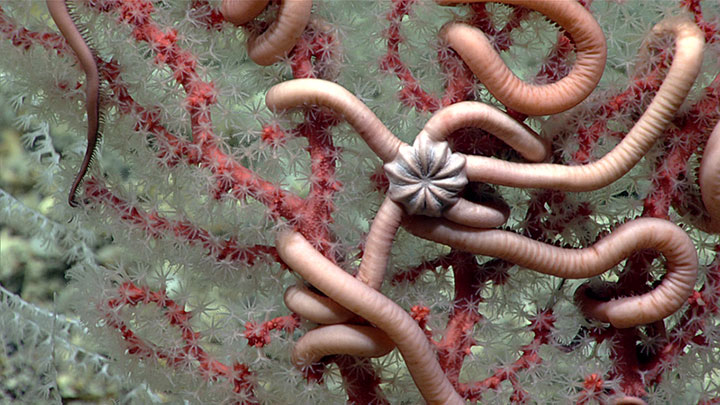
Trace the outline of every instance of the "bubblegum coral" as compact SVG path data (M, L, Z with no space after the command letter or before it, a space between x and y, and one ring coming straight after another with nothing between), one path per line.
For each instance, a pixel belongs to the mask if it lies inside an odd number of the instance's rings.
M0 34L17 65L2 63L5 83L34 96L28 115L65 124L75 133L87 132L87 148L67 150L47 171L56 201L69 194L69 205L56 203L56 214L85 242L102 235L123 251L113 264L77 266L68 273L85 302L74 303L95 339L110 339L104 348L130 380L189 402L268 403L397 403L404 401L444 404L471 401L591 403L715 403L720 397L710 376L717 361L720 230L720 9L714 1L669 1L639 10L621 2L531 0L341 3L304 0L155 3L144 0L46 1L60 34L23 14L20 2L0 7ZM43 57L55 66L39 77L17 67Z

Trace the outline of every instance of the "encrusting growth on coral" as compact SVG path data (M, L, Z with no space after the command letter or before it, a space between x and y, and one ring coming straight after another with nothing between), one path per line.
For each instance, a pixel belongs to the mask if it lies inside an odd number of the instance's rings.
M526 117L561 113L582 103L596 88L605 68L607 53L604 33L584 4L574 1L501 0L497 2L535 10L561 27L575 50L574 64L567 75L544 85L522 81L506 66L486 33L469 22L450 21L436 35L453 50L443 59L446 69L456 57L454 75L467 69L465 93L424 105L432 114L409 146L387 127L364 102L341 85L328 80L319 64L338 48L338 38L313 32L323 21L312 16L312 0L223 0L220 9L208 12L208 28L233 24L247 29L247 51L251 61L264 66L288 60L295 78L274 85L265 92L266 107L275 114L302 107L306 121L293 134L306 138L311 168L309 196L301 198L265 180L224 152L213 132L210 112L216 96L212 82L203 82L195 71L195 61L176 46L174 32L162 33L147 20L136 19L133 34L150 44L158 63L168 64L187 95L185 107L192 118L192 142L156 129L162 126L115 82L118 107L147 119L144 126L155 129L159 153L169 167L182 161L212 172L214 198L252 198L267 207L276 243L247 250L240 262L251 265L264 252L302 278L286 289L282 300L293 315L268 321L251 341L258 348L269 342L268 330L292 331L304 320L318 324L294 342L290 361L307 376L330 356L383 357L397 347L422 397L430 404L462 404L510 379L515 370L474 384L460 382L460 368L476 343L471 334L480 317L473 306L482 301L481 287L495 275L478 275L477 254L563 279L584 279L602 275L646 248L664 256L666 273L653 287L650 275L639 282L648 289L604 295L587 282L574 291L574 305L589 320L607 323L618 330L644 325L653 329L701 294L695 288L699 265L694 243L681 227L665 219L645 217L625 220L589 246L575 249L564 242L543 241L532 229L523 234L499 228L508 222L509 208L473 195L480 185L544 189L552 198L560 191L592 191L608 186L629 172L667 132L701 70L707 30L689 16L668 17L655 25L641 52L648 52L651 41L665 35L675 38L671 64L648 107L612 150L592 163L559 165L550 141L521 122ZM409 312L381 291L392 259L392 248L400 227L419 238L451 247L450 254L423 266L452 269L456 292L463 304L454 303L447 325L457 325L451 338L435 341L425 318L431 309L416 306ZM334 195L343 187L334 177L340 149L327 133L339 118L347 122L382 164L377 189L385 193L356 259L350 260L333 244ZM164 295L126 281L119 290L120 298L107 302L108 325L118 330L133 350L149 357L152 350L112 310L146 301L162 307L171 323L182 328L182 338L189 349L175 357L165 350L157 357L173 363L195 358L208 379L232 379L234 393L249 391L247 403L257 403L250 380L250 368L238 362L231 368L215 360L197 345L197 337L188 324L190 313ZM47 0L48 10L85 71L89 146L70 192L70 204L75 206L75 194L86 172L99 135L99 64L68 13L65 1ZM165 233L185 236L188 244L201 243L222 261L232 248L212 245L213 235L185 223L167 221L160 212L144 212L106 189L102 182L92 178L84 188L89 200L115 208L123 220L154 231L148 235L158 239ZM720 233L720 125L716 123L705 147L697 178L705 211L696 224L708 233ZM509 148L518 162L487 156L464 146L456 133L466 129L481 130ZM549 307L532 327L533 342L522 349L522 358L506 368L526 369L543 361L531 352L552 339L550 331L555 318ZM606 389L597 373L588 375L582 395L605 391L618 403L642 403L643 385ZM481 83L510 112L476 101L467 101L473 81ZM422 93L398 58L388 57L384 66L402 79L405 90ZM276 147L289 137L279 126L265 126L262 140ZM397 0L387 18L391 21L409 14L409 2ZM253 21L269 7L277 6L276 19L268 24ZM354 371L379 384L371 366L361 365ZM442 5L492 2L437 0ZM355 275L342 269L353 266ZM236 369L242 378L231 376Z

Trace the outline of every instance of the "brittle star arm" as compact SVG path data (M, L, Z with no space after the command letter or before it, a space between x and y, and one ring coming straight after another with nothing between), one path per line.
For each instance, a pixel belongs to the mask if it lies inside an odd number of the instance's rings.
M475 2L497 2L522 6L538 11L564 28L571 37L576 47L576 60L569 74L556 82L542 85L527 84L515 76L500 57L482 31L464 23L451 23L443 27L440 34L460 56L491 94L506 106L529 115L545 115L558 113L569 109L584 100L595 88L603 73L607 52L605 38L601 28L589 12L575 0L558 0L548 1L526 0L437 0L438 3L446 5Z
M377 291L382 285L386 271L393 240L398 229L402 218L404 214L402 208L389 198L385 198L372 222L366 241L362 261L358 269L356 278ZM314 322L322 324L332 324L344 322L351 318L353 314L328 298L316 294L304 287L292 286L287 289L284 295L284 301L289 309Z
M221 4L221 13L226 20L236 25L242 25L249 22L259 15L267 6L270 0L223 0Z
M86 77L86 88L87 136L88 143L84 157L79 170L74 179L69 192L68 204L74 207L79 206L75 198L78 188L86 174L95 152L100 135L100 89L98 67L93 52L88 45L72 19L66 4L66 0L47 0L46 2L49 13L65 39L75 53L82 67Z
M698 227L709 233L720 233L720 122L718 122L712 132L705 147L698 175L702 199L704 205L709 215L709 220L698 223Z
M548 141L542 138L526 125L517 121L497 108L484 103L472 101L464 101L440 109L428 120L418 136L425 134L434 141L439 142L445 141L452 133L460 129L470 127L482 129L497 137L529 161L534 162L540 162L548 158L550 154L550 145Z
M286 110L305 105L317 105L327 107L341 114L344 119L354 128L376 155L385 162L393 161L401 145L406 145L391 132L364 103L343 87L339 85L328 81L317 79L294 79L273 86L266 95L265 101L268 108L274 111Z
M299 233L287 230L278 233L276 237L276 245L280 256L287 265L309 282L339 304L372 323L387 334L390 339L397 345L416 384L425 400L430 404L465 404L464 400L453 388L439 364L433 350L424 333L408 313L391 300L344 271L331 262L316 250Z
M589 191L601 188L611 183L624 175L643 157L661 135L686 97L699 72L703 56L704 37L702 31L688 18L671 18L658 23L653 29L653 35L672 33L675 37L675 55L666 77L650 105L630 131L616 147L600 159L590 164L575 166L568 166L556 164L531 164L507 162L496 159L478 156L467 156L467 175L470 180L521 188L544 188L568 191Z
M363 357L381 357L387 354L395 348L395 344L384 331L372 326L348 324L324 325L307 332L295 343L292 353L292 363L299 368L308 367L321 360L325 356L341 354Z
M413 147L402 145L394 161L385 165L385 171L390 182L388 196L397 201L401 201L410 215L418 213L431 216L443 216L451 221L473 227L484 228L497 227L507 220L507 211L472 202L463 198L458 198L458 193L467 185L464 169L466 158L461 154L452 154L445 139L456 130L467 127L480 128L496 136L517 151L528 160L537 162L546 159L550 151L549 144L523 124L516 121L495 107L477 102L461 102L446 107L436 112L428 121L416 138Z
M396 346L393 342L383 331L372 326L352 324L338 324L349 320L355 315L328 297L321 296L304 287L292 286L286 290L284 297L287 307L305 318L321 324L334 324L313 329L301 337L293 347L292 362L299 368L309 367L326 355L335 354L344 354L367 357L377 357L384 356ZM366 244L362 262L355 277L369 287L377 290L381 287L386 270L394 237L399 227L404 213L401 207L389 198L385 198L373 221L366 240Z
M273 64L283 57L293 48L305 29L310 18L312 6L312 0L282 0L278 11L276 20L261 34L252 34L247 42L248 56L257 64L265 66ZM261 13L267 4L269 0L223 0L221 11L225 19L237 25L245 24Z
M479 230L437 219L411 217L402 223L404 227L417 236L444 244L468 252L496 257L545 274L574 279L596 276L615 266L632 252L647 248L654 248L661 252L667 260L667 272L661 283L650 292L637 296L618 298L605 302L585 295L580 297L582 310L591 317L611 324L620 329L649 323L661 320L678 310L692 293L697 275L698 263L697 253L688 235L678 226L668 221L654 218L642 218L627 222L590 247L581 249L565 249L542 243L511 232L500 230Z

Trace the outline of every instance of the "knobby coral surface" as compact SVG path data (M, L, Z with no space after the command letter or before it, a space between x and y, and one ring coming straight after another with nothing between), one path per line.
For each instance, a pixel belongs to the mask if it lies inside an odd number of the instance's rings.
M58 243L67 249L73 306L129 382L147 384L147 395L158 393L193 402L260 403L463 403L467 401L594 403L713 403L720 400L716 376L720 279L718 234L720 219L720 6L714 1L686 0L651 3L583 1L430 1L344 2L299 0L243 1L48 0L49 16L39 4L29 8L14 0L0 6L0 51L11 57L0 63L1 78L29 125L53 120L64 125L71 139L32 132L27 141L46 169L44 189L56 200L51 218L67 224L68 236ZM99 244L119 247L111 257L82 258L68 246Z

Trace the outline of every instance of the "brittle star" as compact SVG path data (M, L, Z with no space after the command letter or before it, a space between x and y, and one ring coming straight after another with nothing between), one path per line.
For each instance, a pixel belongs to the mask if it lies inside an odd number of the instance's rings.
M70 206L77 207L78 203L75 198L79 187L89 167L101 136L101 130L102 116L100 112L100 86L98 69L94 53L75 24L67 7L66 0L46 0L47 8L52 18L66 40L77 56L86 77L86 105L88 126L87 131L87 137L88 145L80 168L74 179L69 192L68 201Z
M689 90L699 69L702 53L702 34L689 20L672 19L661 22L654 28L654 32L672 31L676 36L676 55L665 80L651 104L622 142L600 160L583 166L571 166L530 163L526 164L506 162L491 158L466 155L468 180L525 187L541 187L575 191L592 190L611 183L632 168L649 149L667 125ZM404 144L392 134L363 103L338 85L314 79L299 79L276 85L267 93L266 102L271 109L285 109L306 103L326 106L342 114L384 162L392 161L403 155L439 155L432 149L422 153ZM694 269L669 265L669 272L677 276L667 276L656 292L633 298L615 300L587 313L618 327L627 327L662 319L679 308L692 290L697 269L696 263ZM407 223L409 229L427 238L453 246L463 243L463 250L469 249L475 253L484 252L553 275L552 270L511 253L517 251L531 256L535 253L520 247L531 239L504 237L494 233L493 237L508 245L506 253L501 247L484 250L476 245L452 239L444 233L433 234L426 229L432 225L439 228L441 222L423 220L424 226L419 226L415 220ZM416 141L416 145L441 141L454 130L477 124L475 110L476 103L462 103L459 107L452 106L439 111L428 122ZM416 193L408 193L404 184L389 190L389 197L405 202L407 213L447 217L441 196L431 190L432 183L420 178L409 187ZM556 275L568 278L585 278L604 272L622 259L624 255L614 263L608 264L598 259L592 270L576 269L575 275L559 268ZM394 167L400 166L413 167L405 158L404 162L385 166L388 176L396 185L405 180ZM643 302L641 313L636 319L626 311L630 302ZM433 165L422 163L432 158L420 156L416 168L404 171L420 173ZM466 222L466 215L458 215L457 222L468 227L480 222L484 215L479 215ZM688 249L695 255L690 239L677 239L678 249ZM641 234L655 225L644 220L632 230ZM444 224L458 235L469 232L463 226ZM659 306L656 314L651 304L665 294L666 304ZM419 211L415 208L418 204L427 207L434 206L432 212ZM526 133L515 133L522 141L534 138ZM669 232L668 236L686 235L683 232ZM519 149L526 156L533 156L528 150ZM652 247L663 248L656 243L665 244L654 240ZM495 174L509 180L499 182ZM636 249L648 247L643 241ZM536 140L536 149L544 145ZM502 171L509 167L515 167L514 171ZM448 180L436 179L445 185ZM508 141L513 142L516 138L510 136ZM477 162L484 164L481 171ZM544 153L538 153L535 157L542 157ZM503 115L498 109L494 114ZM553 263L558 266L570 264ZM448 206L453 201L444 201ZM563 260L561 255L556 260Z
M626 223L590 248L578 250L560 249L505 231L476 229L442 220L413 217L404 221L407 228L424 237L474 253L491 254L542 272L568 278L583 278L599 274L614 266L633 251L649 247L659 249L668 259L668 273L658 288L647 294L604 302L579 294L578 299L584 312L591 317L612 323L615 327L628 327L660 320L673 313L682 305L693 289L697 270L697 256L689 237L679 227L665 220L645 218ZM626 173L647 151L662 131L686 96L697 74L702 53L702 37L693 23L679 18L660 22L654 29L655 34L671 31L676 37L676 55L666 79L651 105L622 143L598 164L585 165L578 173L586 175L565 188L554 174L563 170L577 170L560 165L547 165L552 188L590 190L608 184ZM407 154L398 152L409 147L396 139L365 106L346 91L341 91L326 83L293 81L272 88L267 97L269 107L283 109L307 103L327 106L342 114L381 159L388 162L400 155L415 155L417 167L406 164L405 174L413 172L425 175L433 164L433 147L425 147L427 155L421 156L420 147L412 148ZM307 280L337 302L383 329L398 345L404 356L415 356L414 348L404 346L407 342L394 339L399 334L393 327L407 319L388 322L376 308L362 306L379 301L392 306L385 297L345 273L331 262L320 262L321 255L296 232L278 235L278 247L281 257ZM431 119L443 124L436 127L429 121L423 131L425 140L415 144L441 141L454 130L470 124L460 119L447 119L447 110L441 110ZM436 376L437 380L426 380L414 368L415 364L408 361L408 366L426 400L433 402L438 398L426 396L427 392L444 392L447 382L444 376ZM426 197L432 194L430 185L413 188ZM412 202L404 206L407 212L415 211L418 204ZM392 182L392 166L386 164L386 171ZM419 211L423 214L426 207L433 205L424 203ZM432 384L431 388L422 386L423 381ZM333 282L334 277L342 277L343 281ZM456 401L447 397L439 402ZM402 338L414 342L406 333ZM431 370L436 365L431 355ZM436 208L428 213L437 216ZM308 254L313 260L301 259ZM639 144L641 151L632 151Z
M46 0L48 10L54 22L78 59L86 77L87 143L86 151L80 167L71 185L67 203L74 208L79 205L76 199L77 191L91 164L101 136L102 121L100 83L97 63L94 51L89 45L85 35L78 28L69 9L67 0ZM260 35L252 34L247 43L249 57L256 63L262 65L269 65L276 62L292 49L309 21L313 0L282 1L277 19ZM237 25L245 24L260 14L267 5L270 0L224 0L222 4L222 13L227 20Z

